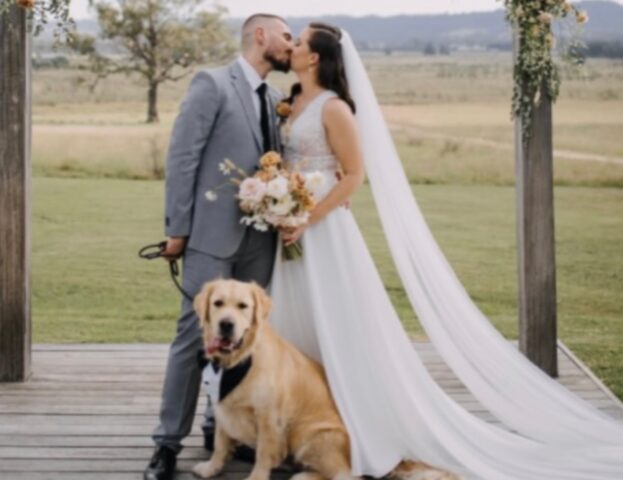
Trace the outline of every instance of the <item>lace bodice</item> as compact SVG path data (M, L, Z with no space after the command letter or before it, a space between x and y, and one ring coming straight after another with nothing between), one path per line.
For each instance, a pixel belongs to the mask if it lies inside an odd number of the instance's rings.
M339 165L328 144L322 118L323 106L327 100L337 95L331 91L326 91L316 96L293 120L289 118L282 128L282 137L284 141L284 158L288 167L298 169L303 172L331 170L334 174Z

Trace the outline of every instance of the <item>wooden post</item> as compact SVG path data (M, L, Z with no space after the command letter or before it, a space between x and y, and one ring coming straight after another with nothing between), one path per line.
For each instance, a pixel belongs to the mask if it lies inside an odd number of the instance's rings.
M557 327L556 282L554 233L552 118L552 103L542 86L540 103L533 112L530 135L526 144L522 141L523 133L519 117L515 121L517 229L518 251L519 302L519 345L522 352L534 363L551 376L558 377L557 354ZM514 52L517 59L519 38L515 34Z
M30 66L30 37L26 22L26 11L14 4L6 14L0 16L0 382L13 381L24 381L29 376L31 359L30 265L30 143L31 139Z

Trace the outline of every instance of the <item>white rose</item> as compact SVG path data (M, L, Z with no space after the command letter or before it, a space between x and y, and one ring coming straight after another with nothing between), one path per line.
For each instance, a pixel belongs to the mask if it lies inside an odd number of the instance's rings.
M278 200L285 196L288 192L288 181L283 177L279 176L271 180L267 185L266 194Z
M269 225L264 221L266 220L258 215L248 215L244 216L240 219L240 223L247 226L253 226L256 230L263 231L268 231Z
M240 200L248 204L256 204L260 202L263 198L267 191L267 187L265 183L260 180L256 178L247 178L242 181L239 187L239 196Z
M267 224L270 225L277 227L277 226L281 226L283 222L283 217L279 215L277 215L269 211L266 211L262 216L263 221Z
M290 213L291 211L296 205L289 196L283 196L279 201L275 203L270 205L268 209L270 213L277 215L284 216Z
M308 221L310 216L309 212L303 212L295 216L293 215L286 218L283 223L284 227L296 228L300 226L305 225Z
M315 195L316 195L325 184L326 180L325 176L320 172L316 172L310 173L305 176L305 187Z

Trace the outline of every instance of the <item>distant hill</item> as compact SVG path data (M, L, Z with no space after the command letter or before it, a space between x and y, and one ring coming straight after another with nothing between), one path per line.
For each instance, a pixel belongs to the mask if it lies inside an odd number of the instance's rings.
M456 47L511 47L511 33L510 28L504 17L504 11L500 9L492 12L457 14L423 15L406 15L385 17L377 16L354 17L348 16L302 17L288 18L293 31L299 33L311 20L328 22L348 30L356 43L362 49L422 50L426 44L432 44ZM588 11L590 19L585 27L584 40L589 41L623 41L623 6L614 2L602 0L579 2L577 6ZM78 20L79 32L96 34L98 30L97 20ZM238 30L243 20L239 18L232 18L227 21L234 30ZM36 42L45 43L49 41L49 37L45 35Z
M430 43L450 45L483 46L506 44L511 45L511 30L504 17L505 11L500 9L491 12L433 15L409 15L385 17L373 16L360 17L330 16L314 19L329 22L347 30L360 47L378 48L393 48L400 49ZM604 41L623 40L623 5L608 1L589 1L577 3L578 8L585 9L589 12L590 21L585 25L584 39L588 41ZM298 32L313 19L307 18L287 18L294 32Z

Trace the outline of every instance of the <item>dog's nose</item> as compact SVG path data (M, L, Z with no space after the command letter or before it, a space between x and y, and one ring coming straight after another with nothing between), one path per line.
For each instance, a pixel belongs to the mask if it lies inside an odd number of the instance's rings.
M234 324L230 319L226 318L222 319L219 323L219 334L223 337L229 337L233 335L234 331Z

